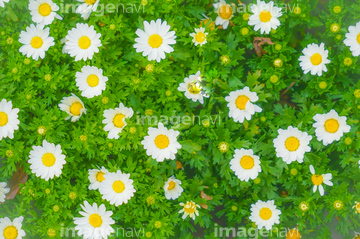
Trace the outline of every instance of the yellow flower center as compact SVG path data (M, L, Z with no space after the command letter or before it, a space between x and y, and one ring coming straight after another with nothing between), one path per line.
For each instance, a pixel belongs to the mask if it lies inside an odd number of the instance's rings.
M357 36L357 41L359 45L360 43L360 32Z
M8 122L8 115L4 112L0 112L0 126L3 126L7 124Z
M52 10L51 7L48 3L44 3L40 5L38 9L40 15L42 15L44 17L48 16L48 14L49 16Z
M175 182L171 181L169 183L168 190L172 190L175 186L176 185Z
M301 237L301 235L298 229L294 228L295 229L291 229L287 232L286 237L286 239L300 239Z
M156 135L155 141L154 139L155 143L155 144L159 149L163 149L168 147L169 143L169 138L166 136L162 134L161 134L157 136Z
M89 221L90 225L96 228L101 226L103 221L102 220L101 216L97 214L91 214L89 217Z
M260 218L264 220L268 220L270 219L272 215L272 211L268 208L262 208L259 212L259 214Z
M312 180L313 184L318 186L322 184L323 180L323 176L321 175L317 175L313 174L311 177L311 182Z
M90 38L86 36L83 36L79 39L78 44L81 49L88 49L90 47L91 43L91 42Z
M291 151L295 151L299 148L300 144L299 138L298 140L296 137L290 136L292 137L288 137L285 142L285 146L287 150Z
M200 88L199 84L191 83L188 84L188 89L191 94L199 94L201 91L201 86Z
M100 171L100 173L99 171L96 175L96 180L100 182L101 182L106 179L104 177L105 173Z
M245 109L246 104L249 100L249 98L248 97L244 95L239 95L241 96L238 96L235 102L236 105L238 109L243 110Z
M123 182L119 180L117 181L115 181L112 186L113 190L117 193L121 193L125 190L125 186Z
M264 10L259 14L259 18L261 22L269 22L271 20L272 16L270 12L266 10Z
M41 37L36 36L32 38L31 42L31 46L36 49L38 49L43 45L43 41Z
M254 166L254 161L253 157L247 155L245 156L244 156L240 159L240 163L241 167L247 170L252 169Z
M195 35L195 39L197 42L201 42L200 43L205 41L206 37L204 33L203 32L199 32Z
M196 208L196 207L195 203L191 202L187 203L184 207L184 211L190 214L195 212Z
M5 238L6 239L13 239L17 238L18 235L18 231L16 227L14 226L9 226L5 228L3 234L3 235Z
M327 121L326 119L324 126L326 131L330 133L334 133L338 131L339 127L339 122L335 119L328 119Z
M85 0L85 3L89 5L91 5L95 4L97 0Z
M113 120L114 127L115 126L117 127L120 128L124 127L125 123L124 122L125 115L120 113L118 114L116 114Z
M55 156L51 153L45 153L42 157L42 161L45 166L49 167L53 166L56 160Z
M81 103L80 102L77 102L73 103L70 107L70 113L75 116L79 116L80 115L80 111L83 107Z
M219 16L224 19L230 19L233 13L232 7L228 4L227 5L223 5L220 9L219 12Z
M316 66L320 64L321 64L322 60L322 56L318 53L316 53L312 55L310 59L311 63Z
M157 48L161 46L163 41L163 40L160 35L156 34L152 34L149 38L148 40L148 44L153 48Z
M99 83L99 77L97 75L93 74L92 74L88 76L87 81L88 85L91 87L96 87Z

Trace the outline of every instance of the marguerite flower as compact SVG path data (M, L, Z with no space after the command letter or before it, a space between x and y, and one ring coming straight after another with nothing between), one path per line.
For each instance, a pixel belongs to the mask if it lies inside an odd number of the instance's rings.
M175 154L178 152L176 151L182 147L177 141L177 137L179 134L179 132L172 129L168 130L162 123L158 123L158 128L149 127L148 132L148 136L145 136L143 141L141 141L142 146L143 145L147 155L150 156L158 162L162 162L166 159L175 159Z
M313 127L317 128L315 130L315 134L318 140L319 141L323 141L324 146L330 144L334 141L339 141L343 134L349 132L351 128L350 126L346 124L346 116L342 116L340 117L336 111L332 109L329 113L325 114L317 114L312 118L316 121L313 125Z
M319 192L322 197L324 194L324 187L322 186L322 182L323 183L329 186L333 186L333 184L330 180L332 179L332 174L330 173L320 175L316 175L315 172L313 165L309 165L311 166L309 168L312 175L311 178L312 183L314 184L313 189L314 194L317 190L317 188L319 188Z
M71 118L71 122L75 122L75 121L79 120L79 119L83 113L86 114L86 109L83 103L75 94L71 93L71 96L68 97L64 97L61 101L61 102L58 106L60 109L61 110L65 112L69 115L65 120L67 120Z
M195 33L190 33L190 36L193 37L192 41L195 45L196 46L200 44L200 46L201 46L207 43L206 36L207 38L208 33L205 32L205 28L203 27L199 27L201 28L195 28Z
M56 145L52 143L48 143L45 139L44 141L43 139L42 146L33 146L29 157L28 163L30 163L30 169L33 171L31 172L36 174L36 176L46 180L47 181L50 179L54 178L54 176L59 177L62 172L63 165L66 164L65 155L62 154L61 145Z
M0 7L4 7L5 5L3 4L9 2L9 0L0 0Z
M251 6L251 10L253 14L249 18L249 22L247 23L251 26L254 26L254 30L257 31L260 29L260 33L262 34L264 33L269 34L272 28L273 29L277 29L278 26L280 26L280 22L278 19L282 14L281 12L282 8L274 6L274 2L270 1L269 3L265 3L265 1L257 0L257 4L255 4Z
M81 95L88 98L92 98L95 96L101 95L102 91L106 89L106 83L109 79L105 76L103 76L103 70L93 66L83 66L81 70L81 72L77 72L75 82L76 80L76 84L81 92Z
M277 210L275 203L274 205L274 200L270 200L265 202L258 200L256 203L251 205L251 216L248 218L257 225L258 229L262 229L264 226L266 230L270 230L275 223L278 224L280 223L279 220L281 212L278 208Z
M183 191L183 188L180 186L182 182L173 176L169 178L168 179L165 183L164 187L163 188L165 192L165 195L166 199L170 200L171 199L175 200L176 199L180 196Z
M32 24L28 27L26 27L26 31L21 31L19 38L19 42L23 44L25 44L24 45L20 47L19 51L24 55L28 57L32 56L31 57L35 60L38 60L40 56L41 59L45 58L45 53L50 47L55 45L53 37L49 37L49 26L44 29L44 25L40 24L36 26Z
M83 18L85 19L83 20L87 20L91 14L91 13L96 11L99 4L100 0L77 0L77 1L82 3L77 8L75 12L82 15L80 16Z
M356 57L360 55L360 22L359 22L355 25L357 26L349 26L348 30L349 32L350 33L346 33L344 43L347 46L349 46L351 51L352 51L352 55Z
M180 83L178 90L181 91L185 92L185 96L189 99L190 99L194 102L199 101L202 105L204 102L203 97L208 97L206 98L210 97L202 91L200 71L199 71L194 75L190 75L190 76L185 78L184 81L184 83Z
M253 150L251 149L247 150L242 148L239 150L240 149L235 149L235 155L234 153L233 158L230 162L230 169L234 171L236 176L242 181L248 182L250 178L251 179L255 179L262 170L261 169L259 157L253 154Z
M100 184L99 190L102 195L102 198L110 202L110 204L117 206L124 204L122 203L126 204L133 196L136 191L133 185L133 180L130 179L130 174L127 174L123 173L119 170L115 173L108 173L104 175L105 180Z
M316 75L321 76L323 71L327 73L327 68L325 64L331 63L329 62L331 61L327 59L328 55L328 50L325 50L325 48L324 43L321 43L320 46L314 43L307 45L307 47L301 52L305 55L299 57L300 65L301 67L304 72L304 74L306 74L310 71L311 75Z
M2 218L0 218L0 238L3 239L21 239L26 236L26 235L25 231L21 229L22 227L23 216L18 217L13 219L15 220L11 221L8 217Z
M229 96L225 97L225 101L230 102L227 105L229 109L229 117L233 118L235 122L238 122L243 123L245 118L250 121L252 115L254 115L256 111L257 112L261 112L262 110L259 106L252 104L252 102L256 102L259 98L255 92L251 92L248 87L244 87L244 89L231 92L230 92Z
M106 211L106 208L104 204L100 204L99 208L95 202L92 206L86 201L84 201L84 205L80 205L83 211L78 212L84 217L74 217L74 222L76 225L75 230L78 230L77 234L85 239L100 239L104 238L107 239L110 234L114 232L114 229L110 226L116 222L110 216L114 213L111 211Z
M139 36L135 40L137 43L133 45L137 52L142 52L142 56L148 56L148 61L155 60L158 62L165 58L165 53L170 53L175 50L169 45L175 44L176 42L175 38L176 38L174 30L169 32L170 27L165 20L163 23L161 19L157 19L156 22L153 19L150 24L146 21L144 21L144 30L138 29L134 32Z
M194 220L195 220L195 215L198 216L199 216L199 212L198 212L197 208L200 208L200 206L196 204L192 201L187 201L186 204L182 203L180 203L180 207L181 206L184 208L179 211L180 214L183 213L182 219L186 219L187 217L188 216Z
M28 7L32 16L32 21L33 21L38 24L42 24L47 25L51 24L55 18L62 20L62 17L55 12L59 10L58 4L57 6L52 0L30 0Z
M0 141L4 138L8 137L11 139L15 138L14 137L14 130L18 130L18 126L20 122L18 119L19 108L13 108L12 101L7 101L6 99L2 99L0 103Z
M6 194L10 192L10 189L6 187L7 185L8 184L4 182L0 182L0 203L1 203L5 202Z
M99 49L102 45L100 40L101 34L96 32L94 29L94 26L82 23L77 23L75 28L70 29L65 39L65 44L63 50L63 52L68 54L72 57L76 56L75 57L75 61L83 60L92 59L94 54L99 52Z
M108 134L108 138L111 139L119 139L119 135L117 134L121 133L123 128L127 125L126 120L127 118L131 118L132 117L134 112L133 112L132 108L128 108L126 107L121 103L120 103L118 108L106 110L104 111L103 116L106 118L101 122L105 125L104 130L109 132Z
M289 164L294 161L298 161L299 163L303 162L305 152L310 152L311 148L309 147L309 143L312 137L305 132L301 132L296 128L289 126L286 130L280 129L278 131L278 136L273 141L274 146L276 151L276 156L282 158L285 163Z
M231 18L234 16L233 13L233 9L231 5L226 3L226 1L225 0L221 0L218 2L213 4L213 6L218 15L216 19L215 20L215 24L218 25L222 25L223 29L227 29L228 26Z
M88 174L89 174L88 178L90 182L90 184L88 188L90 190L94 190L98 189L103 181L105 180L104 175L110 172L106 169L103 165L101 169L89 169Z

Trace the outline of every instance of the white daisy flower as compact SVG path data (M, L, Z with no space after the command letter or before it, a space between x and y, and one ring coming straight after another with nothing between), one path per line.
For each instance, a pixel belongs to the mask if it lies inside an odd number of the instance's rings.
M250 178L251 179L255 179L262 170L261 169L259 157L253 154L253 150L251 149L247 150L242 148L239 150L240 149L235 149L235 155L234 153L233 158L230 162L230 169L234 171L236 176L242 181L248 182Z
M78 212L84 217L74 217L74 222L76 225L75 230L78 230L77 234L85 239L103 239L101 238L107 239L115 230L110 226L116 222L111 218L113 211L106 211L106 208L104 204L100 204L99 208L95 202L92 206L86 201L84 201L84 205L80 205L83 211Z
M172 129L168 130L162 123L158 123L158 128L149 127L148 132L148 136L145 136L143 141L141 141L142 146L143 145L147 155L150 156L158 162L162 162L166 159L175 159L175 155L181 146L177 141L177 137L179 134L179 132Z
M157 19L156 22L153 20L149 23L146 21L143 22L144 26L144 30L138 28L135 33L139 37L134 40L138 43L133 45L137 52L142 52L142 56L148 56L148 61L155 60L159 62L163 59L165 59L165 53L170 53L175 50L169 45L175 44L176 40L175 31L169 31L170 27L165 20L162 23L162 19Z
M205 32L205 28L203 27L199 27L201 28L195 28L195 33L192 33L188 34L192 37L193 37L192 41L195 45L196 46L200 44L200 46L201 46L207 43L207 39L206 38L208 34L208 33Z
M98 96L101 95L102 91L106 89L106 83L109 79L105 76L103 76L103 70L93 66L83 66L81 70L81 72L77 72L75 81L77 86L81 92L82 97L93 98L94 96Z
M80 16L83 18L85 19L83 20L87 20L91 14L91 13L96 11L99 4L100 0L76 0L81 3L77 8L75 12L82 15Z
M59 109L65 112L69 115L65 120L67 120L71 118L71 122L76 122L80 118L83 113L86 114L86 109L83 103L80 98L78 98L75 94L71 93L71 96L67 97L65 97L62 99L60 104L58 104Z
M204 97L208 98L209 96L205 94L202 90L201 82L202 80L200 71L198 71L195 75L191 75L188 77L184 78L184 83L180 83L180 84L178 88L179 91L185 92L185 96L189 99L190 99L194 102L199 101L202 105L204 102L203 97Z
M305 55L301 56L300 55L299 62L300 60L300 65L305 74L306 74L310 71L311 75L316 75L321 76L323 71L327 73L327 68L325 64L331 63L329 62L331 61L327 59L328 55L328 50L325 50L325 48L324 43L321 43L320 46L314 43L307 45L307 47L303 49L302 53Z
M101 34L96 32L93 25L89 26L88 24L81 23L77 23L75 28L70 29L65 39L65 44L63 50L63 52L68 54L72 57L76 56L75 57L75 61L78 61L82 59L85 61L88 59L92 60L94 53L99 53L99 49L102 45L100 40Z
M274 200L270 200L265 202L260 200L259 199L256 203L251 205L251 214L249 218L249 219L257 225L258 229L262 229L264 226L266 230L271 230L272 227L275 223L278 224L280 223L279 220L281 212L278 208L277 210L275 203L274 205Z
M351 52L352 50L352 55L356 57L360 55L360 22L359 22L355 25L357 26L349 26L348 30L349 32L350 33L346 33L345 37L344 42L345 45L350 47Z
M251 12L254 14L249 17L249 22L247 23L251 26L254 26L254 30L257 31L260 29L260 33L262 34L264 33L269 34L272 28L273 29L277 29L278 26L280 26L280 22L278 19L282 14L281 12L282 8L274 6L274 2L270 1L269 3L265 3L265 1L263 1L257 0L257 4L252 5L251 8Z
M106 168L102 166L101 169L89 169L88 174L88 178L90 182L90 184L88 188L90 190L97 190L100 186L102 181L103 182L105 180L104 175L110 172L106 169Z
M0 203L1 203L5 202L6 194L10 192L10 188L5 187L7 186L7 183L3 182L0 182Z
M26 234L24 230L20 228L22 228L22 224L24 217L22 216L18 217L13 219L15 220L11 221L8 217L2 218L0 218L0 238L3 239L21 239L26 236Z
M38 60L40 56L41 59L45 58L45 53L50 47L55 45L53 37L49 37L49 33L50 29L51 28L47 27L44 30L44 25L40 24L36 26L32 24L28 27L26 27L26 31L21 31L19 38L19 42L23 44L25 44L24 45L20 47L19 51L24 55L28 57L32 56L31 57L35 60Z
M171 200L171 199L175 200L176 199L180 196L183 191L183 188L180 186L182 182L173 176L169 178L168 179L165 183L164 187L163 188L165 192L165 195L166 199Z
M312 118L316 121L313 125L313 127L317 128L315 130L315 134L318 140L319 141L323 141L324 146L326 146L334 141L339 141L345 132L346 133L350 132L351 127L345 123L347 118L346 116L342 116L340 117L336 111L332 109L329 113L325 114L317 114Z
M225 0L221 0L218 2L213 4L213 6L218 15L216 19L215 20L215 25L222 25L223 29L227 29L228 26L231 18L234 16L233 12L234 12L232 7L229 3L228 5Z
M298 161L299 163L303 162L305 152L310 152L311 148L309 147L309 143L313 136L308 135L306 132L302 132L295 127L289 126L286 130L280 129L278 131L278 136L273 141L274 146L276 151L276 156L282 158L285 163L289 164L294 161Z
M124 204L127 204L129 200L133 197L136 191L133 185L133 181L130 177L130 174L125 174L119 170L115 173L108 173L104 175L105 180L100 184L99 190L102 195L102 198L110 202L110 204L117 206Z
M330 180L332 179L332 174L330 173L320 175L316 175L315 172L313 165L309 165L311 166L309 168L312 175L311 178L312 183L314 184L313 189L314 194L317 190L317 188L319 188L319 192L322 197L324 194L324 187L322 186L322 182L323 183L329 186L333 186L333 184Z
M5 5L3 4L9 2L9 0L0 0L0 7L4 7Z
M104 130L109 132L108 134L108 138L111 139L119 139L119 133L121 133L123 128L127 125L126 120L127 118L131 118L132 117L134 112L133 111L131 107L127 108L121 103L120 103L118 108L106 110L104 111L103 116L106 118L101 122L105 125Z
M192 201L187 201L186 204L182 203L180 203L180 207L181 206L184 208L179 211L180 214L183 213L182 219L186 219L187 217L188 216L194 220L195 220L196 216L194 215L199 216L199 212L198 212L197 208L200 208L200 206L196 204Z
M45 139L44 141L43 139L42 146L33 146L29 157L28 163L30 164L30 169L33 171L31 172L36 174L36 176L46 180L47 181L50 179L54 178L54 176L58 177L61 175L63 166L66 163L64 154L62 154L61 145L56 145L52 143L48 143Z
M30 0L28 7L32 16L32 21L39 24L48 25L52 23L55 17L56 18L62 21L62 17L55 12L59 10L59 6L55 4L52 0Z
M256 102L259 98L255 92L251 92L248 87L244 87L244 89L231 92L230 92L229 96L226 96L225 99L228 103L227 105L229 109L229 117L233 118L235 122L238 122L243 123L245 118L250 121L251 117L251 116L255 114L255 112L260 112L263 110L258 106L252 103L252 102Z
M12 101L7 101L6 99L2 99L0 103L0 141L4 138L8 137L11 139L15 138L14 137L14 131L19 129L18 124L19 126L20 122L18 119L19 108L13 108Z

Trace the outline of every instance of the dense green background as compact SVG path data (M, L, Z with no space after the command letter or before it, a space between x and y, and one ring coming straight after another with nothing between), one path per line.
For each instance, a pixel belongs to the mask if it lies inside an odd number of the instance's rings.
M354 97L354 90L360 89L358 60L342 42L348 27L360 21L360 4L355 1L319 1L307 0L289 2L291 8L298 4L302 11L298 15L288 10L280 17L281 27L267 35L276 45L263 45L268 53L259 58L254 52L253 37L262 36L246 23L243 12L236 13L228 30L216 29L208 32L208 43L201 47L195 47L189 34L199 27L203 13L215 21L217 15L208 0L183 1L149 0L143 10L126 13L121 7L118 13L101 15L93 13L87 21L74 13L62 14L64 21L55 20L50 26L50 35L55 38L55 45L48 50L45 59L38 61L28 60L18 51L21 45L18 41L20 31L33 22L25 0L11 0L0 12L0 98L12 100L14 107L19 108L20 129L15 132L15 138L0 140L0 154L5 160L1 162L0 181L8 181L19 164L30 176L16 198L0 205L0 217L24 216L23 228L29 238L47 238L48 228L55 229L59 238L62 227L73 227L73 216L79 216L80 205L85 200L106 205L107 209L113 211L114 229L130 227L150 232L153 238L190 238L197 237L214 238L214 227L253 226L249 219L251 205L259 199L264 201L274 199L277 206L282 212L280 227L299 227L304 238L331 238L328 224L335 216L338 220L336 230L347 238L352 238L360 226L359 216L352 208L355 201L360 201L359 150L360 146L359 135L360 98ZM147 133L148 125L137 125L136 116L144 115L149 108L154 115L181 116L188 115L221 116L221 122L205 127L197 121L194 125L166 125L180 131L178 139L182 146L176 157L184 166L183 170L176 169L176 160L159 163L147 156L140 142ZM102 68L109 79L106 90L99 96L89 99L81 97L88 111L75 124L63 119L67 116L57 106L61 99L71 93L81 96L75 84L75 75L85 64ZM143 28L143 20L154 20L158 18L167 21L176 32L177 42L172 53L159 63L149 62L133 49L136 28ZM137 191L129 203L116 208L102 199L99 191L88 191L88 169L104 166L113 172L119 169L126 173L130 173ZM47 182L31 174L27 160L32 146L41 144L43 139L61 146L67 162L60 177ZM75 62L69 55L63 54L61 40L79 22L87 22L101 34L102 47L92 60ZM311 153L306 153L303 163L286 164L276 156L272 142L279 128L286 129L290 124L313 136ZM317 113L326 113L334 109L342 116L347 116L351 131L339 141L325 147L315 137L312 117ZM249 122L237 123L228 117L227 103L224 98L230 92L247 86L261 98L256 104L263 108L263 112L255 114ZM255 154L260 156L262 171L259 175L260 182L241 182L230 169L229 163L236 148L252 148ZM324 42L329 54L328 72L321 77L303 74L298 61L302 49L312 42L319 43ZM121 101L136 112L117 140L108 140L102 124L104 110L117 107ZM210 97L202 106L186 98L177 88L184 78L199 71L203 74ZM333 173L334 187L325 186L325 197L312 192L309 168L310 163L314 165L317 173ZM179 203L188 200L208 204L208 209L200 209L200 216L194 221L181 219ZM180 198L171 202L164 197L163 184L172 174L181 180L184 191ZM218 148L219 142L227 142L230 146L229 152L221 153ZM310 211L302 212L298 206L301 201L310 203ZM337 200L343 201L345 207L337 212L332 205ZM338 33L331 32L330 27L334 22L342 26ZM46 127L46 135L38 135L37 130L40 125ZM208 201L200 197L201 190L214 199ZM283 61L283 67L274 67L273 62L279 58ZM149 63L154 64L154 71L149 73L144 69ZM150 206L145 200L151 195L156 202ZM139 7L140 1L122 1L123 4L134 4ZM229 64L219 60L224 54L230 58ZM336 4L342 8L340 14L332 11ZM274 74L280 79L275 84L269 80ZM353 61L348 67L343 61L348 57ZM155 228L155 221L161 221L161 228ZM77 193L75 199L68 198L71 192ZM86 135L87 141L80 141L80 135ZM296 176L289 173L292 168L297 170ZM130 127L136 127L136 132L129 133ZM318 85L322 82L327 82L324 89ZM103 5L114 1L101 0ZM62 1L55 0L59 7ZM282 94L292 83L292 87Z

